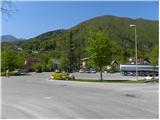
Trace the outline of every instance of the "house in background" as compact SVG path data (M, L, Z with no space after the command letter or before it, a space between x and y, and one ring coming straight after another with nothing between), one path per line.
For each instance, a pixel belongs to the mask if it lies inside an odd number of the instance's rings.
M137 59L137 64L143 64L147 65L151 63L150 62L147 58L143 58L139 57ZM136 64L136 58L135 57L131 57L130 59L129 57L129 63L132 64Z
M87 61L91 58L88 57L80 59L80 68L82 69L86 68L86 65Z
M52 59L52 63L53 67L52 65L53 69L57 70L55 69L60 69L60 61L57 59Z

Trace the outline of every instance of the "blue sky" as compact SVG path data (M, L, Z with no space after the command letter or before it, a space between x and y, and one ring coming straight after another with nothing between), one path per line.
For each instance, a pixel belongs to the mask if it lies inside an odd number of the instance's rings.
M97 1L87 2L83 1L79 2L64 2L60 1L60 2L53 1L43 2L45 1L33 2L34 1L26 2L23 1L19 2L15 2L14 5L16 7L17 11L16 13L13 13L11 18L8 18L8 21L6 21L2 20L2 35L10 34L18 38L30 38L38 35L45 32L58 29L67 29L72 27L84 21L97 16L108 15L120 16L132 18L142 18L152 20L158 20L158 1L140 1L142 2L136 1L122 1L124 2L120 1L119 2L115 1L107 1L95 2Z

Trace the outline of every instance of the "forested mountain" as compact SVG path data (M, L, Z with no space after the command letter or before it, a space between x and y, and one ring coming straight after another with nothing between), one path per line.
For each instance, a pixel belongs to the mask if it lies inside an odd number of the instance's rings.
M51 44L50 42L55 40L56 39L60 36L63 36L66 40L68 37L66 33L71 31L73 32L73 36L72 36L74 40L78 40L85 39L84 41L87 39L89 32L93 31L94 32L100 30L102 30L106 32L106 34L109 34L110 38L115 41L121 46L124 48L133 48L134 46L134 30L128 26L131 24L136 24L137 26L137 30L138 48L141 50L147 50L151 48L158 43L158 21L152 21L141 19L133 19L120 17L110 16L101 16L86 21L81 23L78 25L72 28L65 31L66 30L60 30L47 32L40 35L34 38L30 39L31 40L36 42L40 44L39 48L36 49L40 49L45 47L42 44L48 43ZM38 42L41 41L41 43Z
M134 50L135 46L134 35L134 28L129 27L130 24L135 24L137 29L138 51L138 56L141 57L151 59L150 57L150 53L154 50L155 46L158 46L158 38L159 40L158 34L159 30L158 26L159 22L158 21L154 21L141 19L132 19L123 17L119 17L107 15L108 16L100 16L83 22L67 30L59 30L47 32L40 35L36 37L29 39L25 41L21 41L14 43L15 47L16 46L24 48L22 49L31 53L31 51L38 51L43 54L43 53L48 54L54 58L61 60L62 66L65 66L62 64L69 64L71 59L72 59L72 63L75 67L79 66L81 58L88 57L88 54L87 54L85 49L87 45L88 36L92 33L99 31L105 32L108 36L110 40L110 41L114 41L115 47L116 45L115 53L117 53L113 59L115 59L121 63L124 63L129 60L127 59L135 55ZM5 49L7 45L11 48L14 48L12 44L2 44L2 49Z

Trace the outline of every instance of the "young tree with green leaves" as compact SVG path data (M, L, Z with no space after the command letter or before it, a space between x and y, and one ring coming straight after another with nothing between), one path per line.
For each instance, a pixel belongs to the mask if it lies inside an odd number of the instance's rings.
M6 69L13 70L15 70L13 69L17 67L17 57L16 52L9 50L5 50L1 52L1 63L2 71L5 71Z
M159 64L158 63L158 59L159 51L159 46L157 44L151 51L150 53L151 63L155 65Z
M64 52L62 52L60 58L60 66L61 70L65 70L63 71L67 72L67 69L69 65L69 60L67 56Z
M103 67L110 64L112 59L112 43L110 41L108 36L103 32L99 31L100 32L92 33L91 34L88 39L88 43L87 52L88 52L90 56L90 60L93 61L94 64L98 67L99 67L100 72L100 76L101 80L103 80L102 73L102 71Z
M154 74L156 70L156 65L158 64L158 60L159 50L159 46L157 45L151 50L150 54L151 62L154 66L154 72L153 70ZM155 78L155 73L154 76Z

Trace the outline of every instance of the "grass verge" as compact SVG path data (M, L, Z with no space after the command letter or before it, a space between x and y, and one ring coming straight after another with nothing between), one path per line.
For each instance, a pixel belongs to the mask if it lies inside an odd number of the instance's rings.
M103 81L99 80L93 80L81 79L77 79L75 80L67 80L70 81L85 82L91 82L104 83L145 83L145 80L137 80L139 81L131 80L101 80Z

